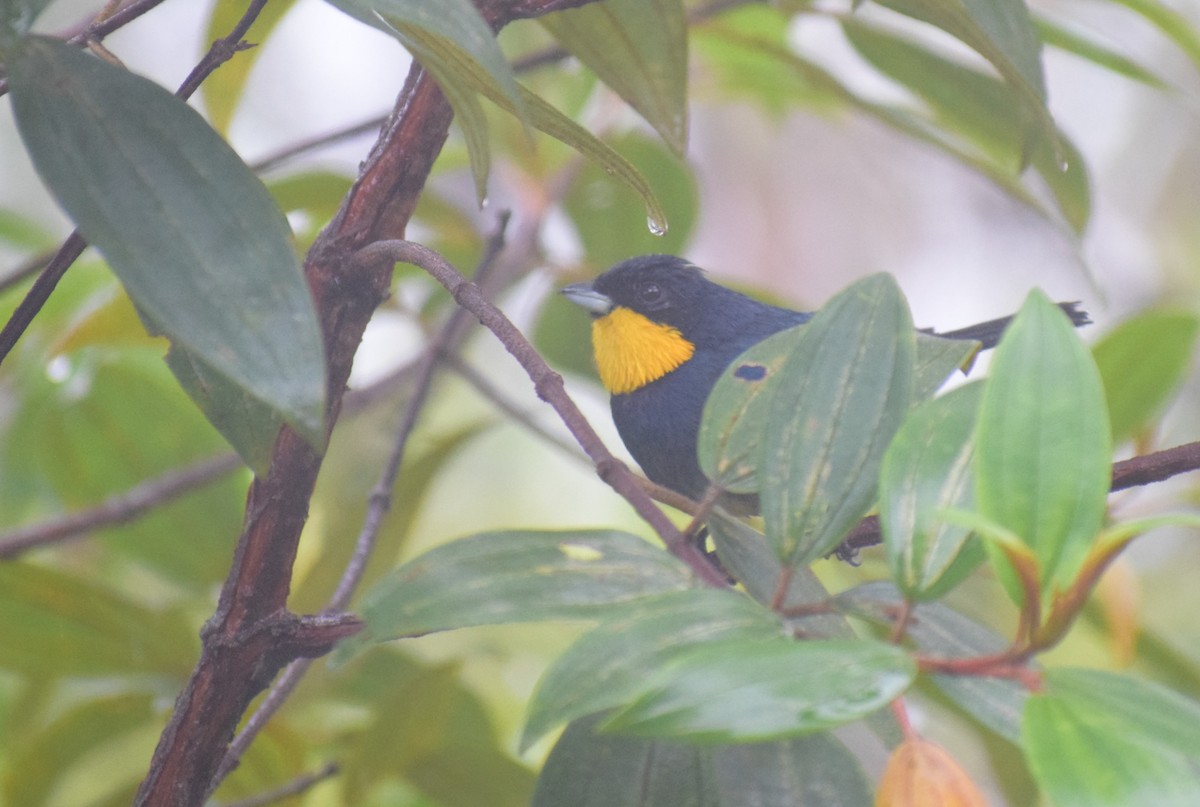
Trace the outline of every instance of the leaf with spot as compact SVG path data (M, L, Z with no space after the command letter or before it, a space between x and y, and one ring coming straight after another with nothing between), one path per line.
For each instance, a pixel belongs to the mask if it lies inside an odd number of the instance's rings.
M360 608L370 638L377 641L477 625L564 619L592 619L604 615L611 606L690 587L694 577L679 560L634 535L613 531L546 532L517 531L479 534L443 545L401 566L377 584L364 598Z
M764 445L759 474L766 481L759 494L768 537L787 566L803 565L826 555L867 512L875 500L881 457L911 406L916 344L909 308L893 278L883 274L867 277L837 295L804 326L804 337L781 368L766 412L765 431L772 439Z

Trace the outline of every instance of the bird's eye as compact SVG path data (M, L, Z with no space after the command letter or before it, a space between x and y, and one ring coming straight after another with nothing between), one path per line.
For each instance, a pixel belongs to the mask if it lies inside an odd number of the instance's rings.
M648 282L641 285L638 290L639 301L643 304L652 306L661 303L664 297L664 293L658 283Z

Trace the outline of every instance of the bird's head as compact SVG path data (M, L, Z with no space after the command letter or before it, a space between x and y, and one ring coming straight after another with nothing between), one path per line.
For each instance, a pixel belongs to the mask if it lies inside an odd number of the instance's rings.
M663 377L690 359L696 350L697 333L713 301L713 289L721 288L705 279L700 269L680 258L667 255L646 255L617 264L591 282L571 284L561 291L568 299L586 309L593 317L593 346L601 381L612 394L629 393Z

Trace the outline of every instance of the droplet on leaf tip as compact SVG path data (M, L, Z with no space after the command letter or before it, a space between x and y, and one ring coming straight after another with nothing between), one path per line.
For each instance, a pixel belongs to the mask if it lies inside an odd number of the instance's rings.
M668 230L668 226L666 221L657 218L653 216L647 216L647 225L650 232L654 235L660 237L664 236Z

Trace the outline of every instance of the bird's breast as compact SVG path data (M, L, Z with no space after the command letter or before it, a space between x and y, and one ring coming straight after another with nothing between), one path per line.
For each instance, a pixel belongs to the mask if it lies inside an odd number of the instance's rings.
M695 350L694 344L685 338L678 329L653 321L629 308L617 307L608 314L593 321L592 333L594 353L600 378L606 389L613 395L627 394L656 381L679 367L691 358Z

